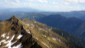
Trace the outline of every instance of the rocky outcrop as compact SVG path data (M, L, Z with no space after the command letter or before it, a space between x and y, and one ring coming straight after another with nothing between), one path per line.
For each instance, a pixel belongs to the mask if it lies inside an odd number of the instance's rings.
M25 31L25 29L23 28L22 24L19 24L19 20L15 17L14 16L10 19L6 21L0 22L0 24L2 24L0 25L1 27L0 28L2 28L2 29L0 29L0 48L43 48L35 41L35 39L32 37L33 36ZM9 24L9 25L6 25ZM2 25L2 26L1 25ZM7 31L8 30L8 31Z

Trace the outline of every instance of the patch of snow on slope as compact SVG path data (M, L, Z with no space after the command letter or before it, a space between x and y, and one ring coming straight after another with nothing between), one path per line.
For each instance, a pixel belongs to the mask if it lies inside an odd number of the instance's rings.
M20 34L17 38L18 39L20 39L23 35Z
M5 35L5 33L0 36L4 38L5 38L6 33Z
M11 48L12 42L11 42L13 39L15 35L13 35L11 39L5 42L8 42L6 46L6 47Z
M21 42L19 45L12 47L13 48L21 48L22 46Z

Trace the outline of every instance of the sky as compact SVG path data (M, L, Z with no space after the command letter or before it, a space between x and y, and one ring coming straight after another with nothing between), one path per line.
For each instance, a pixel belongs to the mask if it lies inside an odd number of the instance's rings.
M74 11L85 10L85 0L0 0L0 8L30 8L39 10L48 11Z

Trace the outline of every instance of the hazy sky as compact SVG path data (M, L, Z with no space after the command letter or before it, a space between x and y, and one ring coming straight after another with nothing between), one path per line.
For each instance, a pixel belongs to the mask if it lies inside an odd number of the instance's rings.
M41 10L50 11L68 11L81 10L85 10L85 0L0 0L0 8L32 8Z

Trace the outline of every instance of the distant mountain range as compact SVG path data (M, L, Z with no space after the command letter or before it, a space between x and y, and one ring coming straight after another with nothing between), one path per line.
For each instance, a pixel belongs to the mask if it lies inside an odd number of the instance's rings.
M85 20L85 11L74 11L70 12L60 12L59 14L63 15L61 16L71 17L75 17L80 19Z
M0 20L3 20L9 18L14 15L19 17L22 18L20 17L25 18L23 16L29 17L27 16L32 16L31 19L33 16L39 16L37 17L46 16L59 14L62 16L69 17L75 17L80 19L85 20L85 11L79 11L65 12L45 12L43 11L30 8L11 8L7 9L0 9ZM32 15L30 15L30 14L31 14ZM36 14L37 15L35 15L35 14Z

